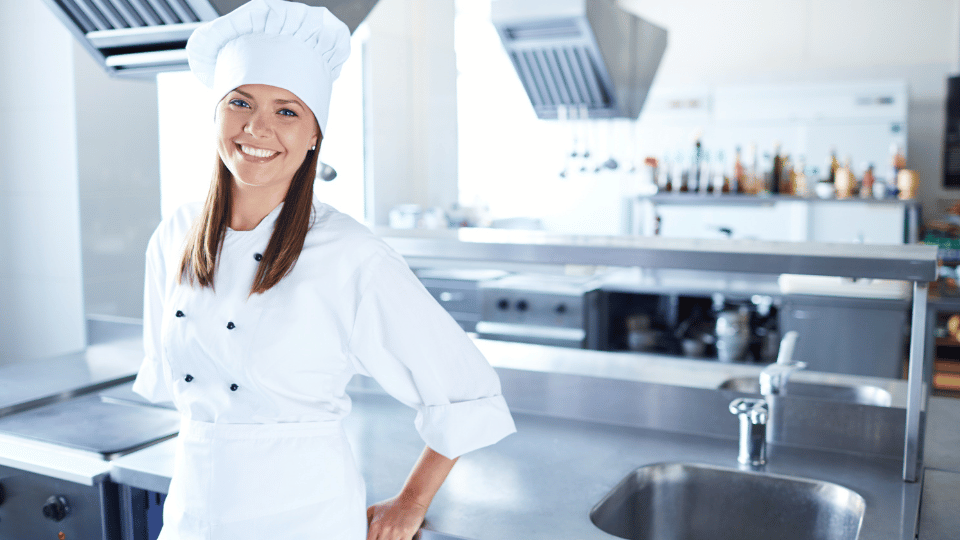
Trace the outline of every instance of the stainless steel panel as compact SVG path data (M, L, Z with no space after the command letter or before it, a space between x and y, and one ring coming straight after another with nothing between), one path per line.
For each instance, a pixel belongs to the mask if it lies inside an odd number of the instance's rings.
M120 540L118 487L108 481L94 486L87 486L0 466L0 480L5 496L0 508L0 540L62 539L67 540ZM69 513L59 522L44 517L43 509L49 497L62 497L70 509Z
M577 236L525 231L503 231L487 229L462 229L454 231L399 230L380 228L376 232L404 257L417 257L456 261L475 261L544 264L572 264L651 268L672 268L696 270L772 274L788 273L863 278L911 280L927 282L937 280L937 247L921 245L881 245L779 242L736 240L711 240L629 236Z

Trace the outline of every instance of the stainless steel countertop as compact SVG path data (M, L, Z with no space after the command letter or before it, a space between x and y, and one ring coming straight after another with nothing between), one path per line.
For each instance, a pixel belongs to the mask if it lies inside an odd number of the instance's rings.
M529 415L516 414L518 432L499 443L462 457L436 498L427 516L427 528L473 539L498 539L553 540L557 538L604 539L611 537L593 526L587 514L595 503L633 469L651 463L677 461L736 467L737 441ZM868 505L860 540L873 540L912 537L915 516L910 513L920 495L921 486L901 481L901 465L896 459L867 459L857 455L804 449L772 448L767 472L821 479L851 488L865 496ZM366 483L370 503L395 495L424 445L413 427L414 412L385 395L374 392L354 393L354 410L344 423ZM112 476L118 481L154 491L169 479L172 469L173 442L168 442L113 461Z
M428 528L471 539L498 538L612 538L592 526L586 514L591 507L628 472L640 466L663 461L697 462L732 467L736 465L736 433L726 439L527 414L517 414L518 433L491 447L464 456L437 497L428 515ZM902 482L900 460L818 450L773 447L767 471L828 480L858 490L867 500L867 514L861 539L905 537L915 523L909 515L921 492L921 485ZM394 495L424 445L413 427L414 412L383 394L362 390L354 391L354 410L345 424L367 484L370 503ZM548 367L584 375L632 380L648 378L658 363L673 367L658 376L712 388L727 375L760 369L754 366L659 358L655 355L616 355L477 340L493 364L516 366L521 361L531 370ZM173 439L108 462L80 452L10 437L0 437L0 463L89 485L108 474L116 481L157 492L166 492L173 467ZM960 438L954 429L960 419L960 401L933 397L930 405L925 462L934 481L922 485L927 512L921 515L921 538L942 538L937 531L951 531L951 512L932 510L957 498L960 458L955 451ZM137 368L138 352L129 348L115 353ZM602 367L598 359L608 359Z

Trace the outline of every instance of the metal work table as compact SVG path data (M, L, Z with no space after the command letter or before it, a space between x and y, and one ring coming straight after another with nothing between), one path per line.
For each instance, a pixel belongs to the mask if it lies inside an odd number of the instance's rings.
M791 274L860 278L907 280L913 282L913 295L908 375L907 409L903 450L903 480L910 482L919 481L922 469L924 417L930 386L932 362L926 353L927 295L928 283L937 279L937 248L933 246L911 245L880 245L687 239L633 236L576 236L545 233L466 228L438 231L378 229L378 233L404 257L472 261L539 264L570 264L755 273L768 275Z
M736 467L736 433L725 439L618 426L519 413L515 415L519 432L492 446L462 457L428 511L427 528L473 539L605 539L612 538L593 526L588 517L589 509L628 472L645 464L678 461ZM794 448L775 448L766 472L822 479L854 489L867 499L867 508L860 540L911 538L916 517L910 510L920 496L921 484L902 482L898 459L868 458L853 454ZM372 391L354 393L354 410L344 423L368 487L368 503L394 496L424 445L413 427L414 412L385 395ZM114 480L146 489L164 491L172 471L173 440L113 461ZM924 490L925 504L932 504L958 489L948 476L946 483L939 479ZM943 538L927 534L927 530L940 530L949 513L925 515L920 538Z

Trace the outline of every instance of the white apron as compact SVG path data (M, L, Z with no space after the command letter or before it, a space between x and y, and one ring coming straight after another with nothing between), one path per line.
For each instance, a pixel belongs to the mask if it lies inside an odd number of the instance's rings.
M326 539L333 540L363 540L366 536L365 497L362 480L354 464L340 421L301 423L259 424L217 424L184 419L181 425L172 481L164 508L164 524L159 540L234 540L242 538L280 540Z

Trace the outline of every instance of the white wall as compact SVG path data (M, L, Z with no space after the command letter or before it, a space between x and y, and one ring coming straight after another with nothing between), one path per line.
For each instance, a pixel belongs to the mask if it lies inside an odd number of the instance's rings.
M437 206L445 208L457 201L457 123L456 58L453 45L454 0L380 0L365 21L370 33L364 48L365 119L366 125L365 136L367 177L372 181L367 192L367 220L378 225L387 225L389 209L398 204L413 203L426 207Z
M77 172L76 111L74 93L72 37L41 2L0 2L0 118L0 162L4 163L0 177L0 364L73 352L85 347Z
M85 313L140 318L143 304L144 254L150 237L160 220L160 193L157 83L154 77L136 79L111 77L80 45L74 44L74 75L76 100L78 164Z
M940 186L946 76L957 73L960 59L960 0L925 0L913 3L894 0L689 0L666 2L659 0L619 0L624 8L669 30L668 45L651 90L689 88L703 91L734 86L785 84L826 85L847 82L904 80L908 87L907 149L908 167L919 170L921 181L920 198L927 216L935 215L940 197L960 197L960 191L944 191ZM558 176L572 147L570 130L557 121L537 121L517 77L492 30L471 26L464 29L476 34L463 41L477 50L474 58L463 55L460 76L461 141L460 200L467 205L478 199L488 203L494 218L524 215L542 219L546 227L559 231L610 234L621 230L619 197L634 184L623 170ZM637 124L638 144L630 153L630 126L624 122L611 128L608 122L596 121L592 130L578 133L580 149L588 145L601 162L612 153L660 156L661 145L671 137L642 114ZM480 9L481 0L461 0L461 13ZM835 141L841 159L853 151L840 140ZM774 140L744 140L744 145L754 142L771 151ZM807 155L807 163L820 166L826 156ZM687 130L682 143L692 148L694 129ZM495 46L500 58L479 55ZM854 166L873 157L853 154ZM886 156L876 170L886 171ZM645 144L645 139L655 138L657 144ZM606 143L612 132L617 142Z
M744 83L833 82L872 79L905 79L909 86L908 167L919 171L921 180L920 198L928 217L935 212L938 198L960 198L960 191L943 190L941 168L946 78L960 71L960 0L926 0L906 2L899 0L749 0L664 2L652 0L620 0L621 6L669 30L668 45L654 84L669 87L688 85L717 86Z

